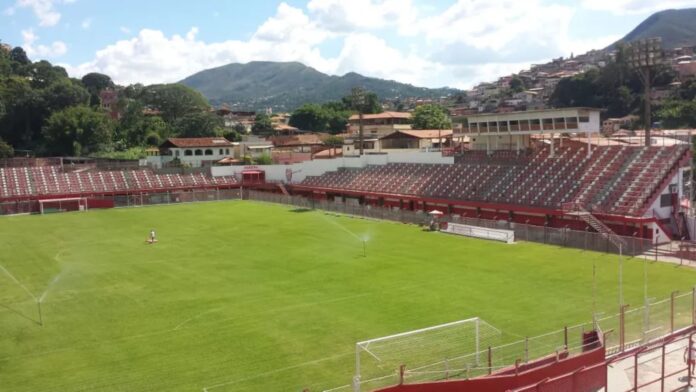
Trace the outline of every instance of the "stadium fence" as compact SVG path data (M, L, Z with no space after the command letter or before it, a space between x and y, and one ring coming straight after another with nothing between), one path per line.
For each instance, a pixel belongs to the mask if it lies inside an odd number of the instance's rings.
M445 215L439 218L440 222L447 222L500 230L513 230L515 238L519 240L600 252L618 254L619 250L611 242L609 238L600 233L564 228L556 228L545 226L537 226L506 221L463 217L456 215ZM244 190L243 198L252 200L283 204L303 208L315 209L376 219L380 219L420 225L428 225L431 218L426 212L420 211L399 210L323 200L318 201L300 196L286 195L250 190ZM628 245L622 249L624 255L631 256L643 255L655 248L651 240L635 237L622 236Z

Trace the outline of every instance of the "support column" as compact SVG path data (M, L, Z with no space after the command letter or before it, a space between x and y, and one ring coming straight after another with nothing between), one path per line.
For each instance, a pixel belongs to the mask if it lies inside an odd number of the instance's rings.
M550 157L554 158L555 154L553 133L551 133L550 136Z
M589 158L591 155L591 133L589 132L586 133L587 141L587 154Z

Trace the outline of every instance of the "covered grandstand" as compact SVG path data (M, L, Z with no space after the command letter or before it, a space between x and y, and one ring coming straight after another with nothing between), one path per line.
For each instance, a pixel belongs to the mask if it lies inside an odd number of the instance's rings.
M215 190L239 188L240 182L233 176L224 176L214 177L202 170L186 172L168 171L157 172L147 167L137 167L133 169L103 170L90 165L63 165L60 159L23 162L24 166L6 165L0 168L0 214L7 214L23 212L38 212L39 205L38 200L45 200L78 197L87 198L89 203L96 206L111 206L97 201L120 196L147 194L156 194L164 192L178 192L182 193L206 190Z

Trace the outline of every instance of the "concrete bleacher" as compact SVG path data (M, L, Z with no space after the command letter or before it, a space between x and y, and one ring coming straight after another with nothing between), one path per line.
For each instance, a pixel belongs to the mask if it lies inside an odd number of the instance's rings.
M548 146L532 152L497 152L489 156L485 152L475 151L464 154L452 165L438 164L389 163L385 165L374 165L359 169L341 169L318 176L307 177L299 186L306 188L409 196L436 199L470 201L560 209L564 203L575 202L593 211L623 215L640 215L648 206L657 189L673 175L675 169L688 150L688 146L655 147L615 146L596 148L588 157L587 150L572 146L556 147L553 157Z
M59 165L47 165L28 167L8 167L0 168L0 199L10 199L44 197L63 195L109 194L177 189L228 187L238 185L238 181L234 176L212 177L202 173L188 174L158 174L149 169L112 171L96 170L90 170L64 171Z

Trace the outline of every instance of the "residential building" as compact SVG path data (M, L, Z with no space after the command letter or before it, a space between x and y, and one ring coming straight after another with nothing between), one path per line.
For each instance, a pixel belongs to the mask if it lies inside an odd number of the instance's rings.
M390 133L396 130L405 129L410 129L411 113L403 112L393 112L388 111L376 114L364 114L362 120L364 135L374 138ZM356 114L349 117L349 132L356 135L359 131L360 116Z
M232 153L233 144L226 139L221 137L203 137L201 138L168 138L159 148L159 156L147 156L147 161L157 167L169 165L177 161L182 164L193 167L208 166L228 156Z

